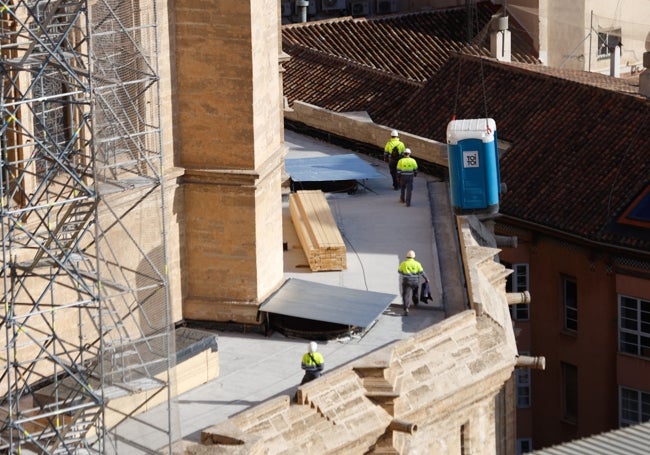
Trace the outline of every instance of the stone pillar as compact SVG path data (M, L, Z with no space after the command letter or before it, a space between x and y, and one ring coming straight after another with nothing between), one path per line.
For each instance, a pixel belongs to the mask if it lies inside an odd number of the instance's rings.
M279 66L278 60L280 51L278 2L274 0L257 1L253 9L251 2L225 2L217 0L207 0L200 2L176 2L171 20L175 25L176 97L176 161L185 170L181 182L183 204L176 209L182 233L183 317L190 320L226 321L255 324L259 304L280 286L283 279L281 174L284 155Z

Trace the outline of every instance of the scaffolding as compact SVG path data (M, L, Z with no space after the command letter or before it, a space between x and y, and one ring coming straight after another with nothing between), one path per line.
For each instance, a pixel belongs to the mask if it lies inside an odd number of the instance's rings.
M158 77L158 32L155 1L91 0L0 1L1 166L0 181L1 257L0 356L4 365L0 379L0 453L159 453L117 430L152 405L166 403L168 416L161 425L147 424L147 431L158 433L172 444L171 377L174 365L174 330L170 315L166 270L165 214Z

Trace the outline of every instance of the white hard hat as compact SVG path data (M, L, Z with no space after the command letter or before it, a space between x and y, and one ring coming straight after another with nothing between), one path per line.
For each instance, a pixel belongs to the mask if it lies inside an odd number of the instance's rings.
M409 250L406 255L407 258L415 258L416 256L414 251L413 250Z
M313 341L309 343L309 352L313 352L312 353L317 351L317 343Z
M392 130L391 133L391 137L398 137L399 135L398 131L396 130Z
M411 150L408 148L406 148L403 153L403 154L408 155L412 154L411 153Z

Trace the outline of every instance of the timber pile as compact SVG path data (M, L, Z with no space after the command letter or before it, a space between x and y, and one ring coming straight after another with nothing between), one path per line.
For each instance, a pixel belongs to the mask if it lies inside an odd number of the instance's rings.
M291 218L312 271L344 270L347 266L346 259L346 248L343 240L324 194L321 190L302 190L289 194L289 205Z

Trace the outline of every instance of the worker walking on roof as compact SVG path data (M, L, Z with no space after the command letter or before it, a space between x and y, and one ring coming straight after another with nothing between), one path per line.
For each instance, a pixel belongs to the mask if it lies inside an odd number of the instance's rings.
M301 382L301 385L313 380L321 376L324 365L324 358L317 350L317 343L313 341L309 343L308 352L303 355L301 363L301 366L305 373Z
M397 165L406 147L404 143L399 138L399 134L397 130L392 130L390 139L386 144L384 150L384 159L388 164L392 180L393 190L399 190L399 184L397 170Z
M411 204L411 200L413 187L413 178L417 175L418 163L410 156L412 151L408 148L403 151L403 156L397 164L397 171L400 184L400 202L405 203L408 208Z
M400 263L398 270L401 282L401 293L403 304L403 310L406 317L409 313L409 308L412 301L416 306L419 301L419 283L420 277L424 278L425 282L429 281L427 276L420 262L415 259L415 253L413 250L409 250L406 254L406 259Z

